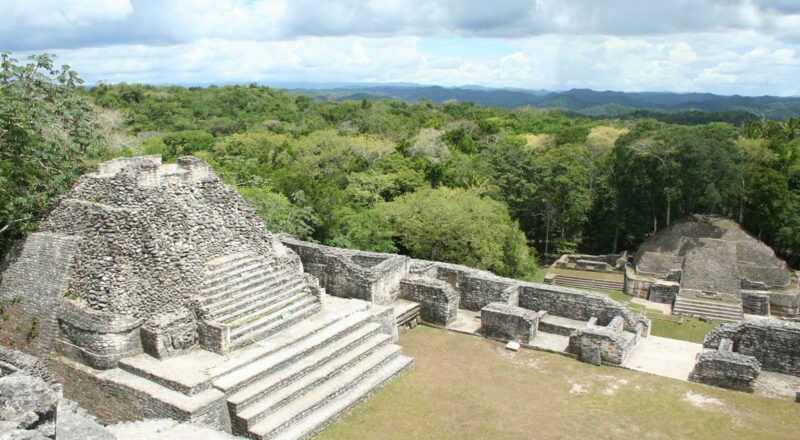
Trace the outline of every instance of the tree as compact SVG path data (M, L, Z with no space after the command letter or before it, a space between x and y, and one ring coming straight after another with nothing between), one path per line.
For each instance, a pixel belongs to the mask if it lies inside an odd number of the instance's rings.
M509 215L506 207L503 203L480 195L472 190L439 188L426 189L405 195L391 202L380 205L376 208L386 215L397 235L398 247L407 251L412 257L463 264L508 276L523 277L531 275L535 270L534 261L528 250L524 235Z
M30 56L24 65L7 53L0 54L0 257L4 256L14 242L26 232L33 230L52 197L68 190L73 181L85 171L91 159L102 151L103 141L99 134L95 111L90 102L79 90L80 78L67 66L55 67L52 56L46 54Z

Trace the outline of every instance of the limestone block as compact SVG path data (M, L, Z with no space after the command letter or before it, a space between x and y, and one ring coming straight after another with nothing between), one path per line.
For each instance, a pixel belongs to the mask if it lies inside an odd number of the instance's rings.
M22 374L15 374L0 378L0 420L15 423L14 429L32 429L44 423L55 421L58 398L54 391L40 378Z
M526 345L530 344L536 335L539 321L539 316L536 312L523 308L502 303L496 302L485 306L481 311L482 332L485 336L498 339L516 341Z

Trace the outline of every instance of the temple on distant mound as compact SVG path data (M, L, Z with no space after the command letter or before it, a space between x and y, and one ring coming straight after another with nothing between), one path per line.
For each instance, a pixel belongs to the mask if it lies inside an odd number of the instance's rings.
M625 272L624 293L658 302L673 304L673 313L709 317L727 320L740 320L743 314L797 317L800 300L800 291L797 276L784 261L777 257L771 248L747 233L734 221L719 217L698 215L676 223L661 231L652 239L642 244Z

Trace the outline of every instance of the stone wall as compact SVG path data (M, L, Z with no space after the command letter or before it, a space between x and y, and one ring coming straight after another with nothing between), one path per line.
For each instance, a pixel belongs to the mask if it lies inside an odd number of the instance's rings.
M620 366L624 363L637 341L638 335L622 331L623 323L621 317L617 317L606 326L590 324L580 329L574 330L570 336L567 352L574 354L583 361L597 365L604 364Z
M280 240L300 256L305 271L317 277L327 293L335 296L360 299L382 305L389 304L398 298L400 279L409 272L409 258L392 254L387 254L341 249L298 240L286 234L280 234Z
M5 326L0 331L0 338L39 357L46 357L50 351L58 328L57 314L61 298L68 292L68 278L75 254L80 242L80 237L49 233L32 233L15 248L4 263L6 267L0 279L0 303L7 307L14 306L14 326ZM35 330L35 337L31 337L31 330Z
M435 325L445 326L456 321L460 298L458 294L449 283L443 281L415 275L411 275L404 278L400 283L400 297L409 300L421 303L421 319Z
M519 301L519 306L536 311L544 310L551 314L577 320L586 321L593 317L597 318L599 325L604 326L610 323L612 319L618 316L624 320L624 329L630 332L646 336L650 335L650 321L644 317L633 313L623 304L615 301L604 295L583 291L576 289L545 284L525 283L520 286Z
M230 418L224 393L217 390L207 390L208 398L199 406L189 407L180 403L180 399L170 395L180 393L170 391L165 395L152 394L127 385L123 379L116 377L118 370L107 370L99 373L80 363L57 357L48 360L48 367L63 385L65 396L86 408L104 424L108 424L154 418L165 418L196 423L231 433Z
M461 298L460 303L460 308L477 312L490 303L499 302L508 303L512 291L508 289L517 284L516 280L500 277L490 272L476 269L461 265L437 262L432 262L435 268L437 278L449 283L458 291Z
M680 289L680 285L678 282L659 280L651 286L649 300L652 301L667 304L673 304Z
M484 336L505 341L513 340L525 345L529 345L533 340L536 335L539 321L539 313L519 307L510 305L503 303L491 303L481 309L481 315L482 331Z
M758 360L763 370L793 375L800 376L800 324L776 319L761 319L756 320L722 324L707 334L703 346L715 350L724 337L733 341L733 351L743 355L752 356Z
M754 389L754 383L761 371L761 366L756 358L728 351L716 350L703 351L699 356L690 379L693 381L724 388L752 393Z
M63 299L61 303L59 314L59 332L56 338L55 349L61 354L91 366L97 369L107 369L116 367L119 359L137 354L142 352L140 329L142 323L140 319L129 316L96 311L78 301Z

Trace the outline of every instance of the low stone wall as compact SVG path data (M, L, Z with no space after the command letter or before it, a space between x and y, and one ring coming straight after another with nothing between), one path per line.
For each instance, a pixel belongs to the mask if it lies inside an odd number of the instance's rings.
M165 418L196 423L231 433L230 417L223 392L216 390L207 390L208 395L202 405L190 407L177 403L170 403L170 396L153 395L160 390L147 392L140 389L133 388L115 375L118 370L97 372L82 364L64 358L54 357L48 361L48 367L63 385L65 397L77 402L100 420L103 424L107 424L155 418Z
M436 277L451 284L461 296L460 308L477 312L487 305L494 302L501 302L508 303L513 290L508 290L518 284L516 280L500 277L490 272L476 269L465 266L438 262L432 262L436 269Z
M511 340L516 341L522 344L529 345L536 335L539 319L539 313L527 309L502 303L491 303L481 309L481 319L483 335L491 338L504 340L506 341Z
M610 323L612 319L618 316L624 320L624 329L630 332L645 336L650 335L650 322L647 318L634 314L623 304L615 301L602 294L597 294L570 288L544 284L530 283L525 283L520 286L519 301L519 306L535 311L544 310L551 314L577 320L587 321L593 317L597 317L599 325L604 326Z
M277 237L287 246L300 256L305 271L319 279L321 286L325 288L327 293L334 296L360 299L382 305L390 304L398 297L400 280L409 272L409 258L397 255L358 251L336 248L298 240L286 234L282 234Z
M638 275L636 274L634 269L630 267L625 267L624 288L624 293L630 296L646 299L648 299L650 294L650 290L656 279L650 277Z
M722 324L707 334L704 343L704 347L712 349L718 348L720 343L724 337L733 341L733 351L743 355L752 356L758 360L763 370L793 375L800 376L800 324L776 319L759 319L756 320Z
M637 341L637 335L622 330L623 324L621 317L617 317L606 326L590 324L583 328L575 330L570 336L567 352L574 354L582 361L596 365L605 364L619 366L624 363Z
M59 333L56 339L55 348L59 353L97 369L108 369L116 367L119 360L124 357L134 355L142 352L142 347L140 334L141 320L128 316L96 311L70 300L62 300L59 316Z
M667 304L673 304L677 295L680 290L680 284L676 282L659 280L651 286L649 300L652 301Z
M456 320L459 306L460 296L447 282L420 276L411 275L404 278L400 283L400 297L409 300L421 303L421 316L422 320L435 325L446 326Z
M754 389L754 383L761 371L761 365L755 357L727 351L717 350L705 351L699 355L692 374L690 380L701 383L724 388L752 393Z

